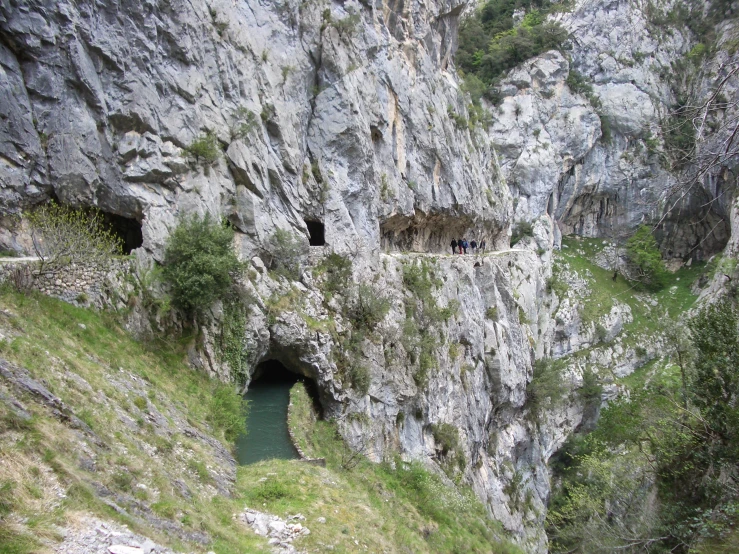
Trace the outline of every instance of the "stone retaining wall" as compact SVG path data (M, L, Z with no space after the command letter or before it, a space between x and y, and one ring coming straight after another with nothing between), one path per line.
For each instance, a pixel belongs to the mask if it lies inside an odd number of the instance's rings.
M113 290L120 290L126 275L132 272L133 261L131 258L115 258L107 268L88 267L73 264L56 273L39 273L39 260L33 259L11 259L0 259L0 283L6 282L46 294L74 304L100 306L105 304Z

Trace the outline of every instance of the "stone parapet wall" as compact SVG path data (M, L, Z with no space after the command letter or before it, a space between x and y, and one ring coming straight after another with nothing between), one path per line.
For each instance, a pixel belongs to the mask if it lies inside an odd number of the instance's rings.
M92 267L73 264L61 270L52 273L40 272L38 259L21 258L0 260L0 283L7 283L39 292L75 304L102 306L109 300L110 291L120 289L126 275L133 271L133 260L129 258L116 258L106 267Z

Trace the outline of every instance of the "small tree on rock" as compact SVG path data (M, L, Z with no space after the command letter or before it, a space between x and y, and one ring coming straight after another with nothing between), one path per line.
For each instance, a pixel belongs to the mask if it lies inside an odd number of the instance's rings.
M97 269L107 269L115 255L120 255L122 251L121 240L104 223L102 213L96 209L75 209L52 202L23 214L30 226L34 252L40 260L38 274L57 274L72 265Z
M626 243L626 250L631 280L638 282L648 290L657 291L665 287L666 270L656 241L649 226L642 225Z
M223 300L231 293L233 281L232 276L241 266L233 248L234 230L214 220L210 215L206 214L203 218L197 215L183 217L168 239L164 259L163 277L170 287L174 305L192 315L200 315L217 300Z
M285 277L291 280L297 280L301 277L303 258L307 245L305 240L300 236L290 231L278 228L269 240L269 246L272 257L271 267L276 273Z

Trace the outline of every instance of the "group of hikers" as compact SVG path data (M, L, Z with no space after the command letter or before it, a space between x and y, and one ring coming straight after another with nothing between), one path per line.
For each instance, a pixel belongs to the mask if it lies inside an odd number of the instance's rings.
M465 237L460 239L452 239L450 246L451 246L453 254L467 254L468 247L474 255L478 249L481 254L484 254L486 246L486 242L483 238L479 244L473 239L469 243Z

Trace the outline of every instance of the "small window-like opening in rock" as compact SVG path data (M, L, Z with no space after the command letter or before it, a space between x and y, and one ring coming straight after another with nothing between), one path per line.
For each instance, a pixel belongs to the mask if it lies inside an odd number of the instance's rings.
M122 216L106 212L102 212L104 221L115 235L121 239L122 243L123 253L129 255L133 250L142 246L143 242L142 226L140 222L135 219Z
M310 246L321 246L325 245L325 234L324 225L322 222L314 220L305 220L309 235L309 242Z
M381 141L382 137L382 133L379 128L373 125L370 127L371 133L371 138L373 142Z

